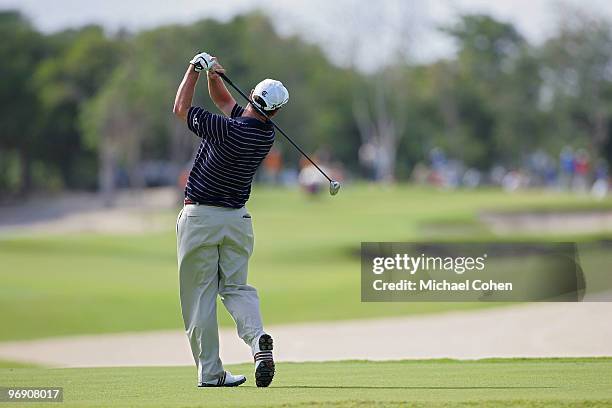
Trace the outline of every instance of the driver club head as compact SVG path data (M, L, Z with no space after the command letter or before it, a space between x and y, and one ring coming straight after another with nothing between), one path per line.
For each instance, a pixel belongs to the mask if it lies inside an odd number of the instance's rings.
M330 184L330 189L329 187L330 195L332 195L333 196L337 194L341 186L341 184L337 181L331 181Z

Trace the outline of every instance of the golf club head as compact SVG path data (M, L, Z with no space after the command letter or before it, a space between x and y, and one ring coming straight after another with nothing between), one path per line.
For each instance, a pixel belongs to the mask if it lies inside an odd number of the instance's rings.
M333 196L337 194L341 186L341 184L337 181L331 181L330 184L330 188L329 190L331 195Z

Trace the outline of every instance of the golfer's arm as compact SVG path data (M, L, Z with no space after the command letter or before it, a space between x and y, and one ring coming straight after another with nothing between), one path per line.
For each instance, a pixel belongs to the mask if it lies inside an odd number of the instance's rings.
M199 74L199 73L195 71L193 65L190 64L180 85L177 91L173 109L173 113L184 121L186 121L190 107L192 106L193 97Z
M208 88L210 96L212 100L219 110L229 117L236 102L233 97L227 89L221 77L217 76L212 78L208 75Z

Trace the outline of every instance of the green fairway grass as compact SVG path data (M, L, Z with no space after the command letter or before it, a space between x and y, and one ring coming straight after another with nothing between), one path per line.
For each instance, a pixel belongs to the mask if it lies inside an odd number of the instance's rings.
M0 384L13 387L64 387L64 407L112 407L116 406L169 407L230 407L234 406L265 407L304 407L321 406L344 407L368 406L419 407L566 407L608 407L612 405L612 359L585 358L581 359L498 359L475 361L433 360L385 362L350 361L317 363L278 363L277 375L270 388L260 390L254 386L251 364L227 367L234 373L245 373L248 378L247 383L237 388L200 389L195 386L195 369L188 367L68 369L0 369ZM49 403L28 405L46 407Z
M13 369L16 368L23 368L36 367L34 366L36 365L19 362L0 360L0 369L4 369L9 368Z
M360 303L360 241L457 240L484 240L497 238L478 222L478 212L490 210L501 211L612 208L612 200L597 201L589 197L538 191L508 194L496 190L450 191L404 186L347 185L338 196L306 197L296 190L256 188L248 206L253 217L256 234L255 251L250 270L250 282L259 289L264 320L268 324L393 316L492 306L482 303ZM155 215L167 221L167 229L161 232L135 235L102 235L32 236L0 238L0 316L2 320L1 340L26 339L62 335L180 328L181 322L178 295L174 230L178 210ZM219 318L222 325L232 324L226 312L222 311ZM573 237L538 237L542 239L568 239Z

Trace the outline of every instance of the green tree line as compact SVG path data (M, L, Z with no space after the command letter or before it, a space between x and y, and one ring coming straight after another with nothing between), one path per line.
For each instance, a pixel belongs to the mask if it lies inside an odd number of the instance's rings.
M453 56L423 65L400 60L369 74L331 64L322 50L295 37L280 37L266 17L258 13L238 16L226 23L206 19L189 25L169 25L135 33L120 32L110 35L97 25L43 34L17 11L0 11L0 196L14 197L38 190L79 189L113 189L119 168L130 186L144 185L140 165L146 161L169 162L179 169L189 162L197 141L170 113L174 95L190 56L203 49L218 56L232 78L246 90L265 77L281 79L290 90L291 100L277 120L307 151L325 150L355 178L365 174L358 154L363 143L376 144L384 153L386 178L406 179L417 162L424 160L431 149L438 146L470 167L487 171L492 165L519 166L525 155L539 148L556 156L565 144L583 148L599 159L611 162L612 78L612 31L607 21L577 14L561 24L556 35L539 45L530 44L513 25L485 15L464 15L442 31L454 40L457 50ZM279 139L286 165L296 166L299 156ZM214 111L202 81L195 102Z

